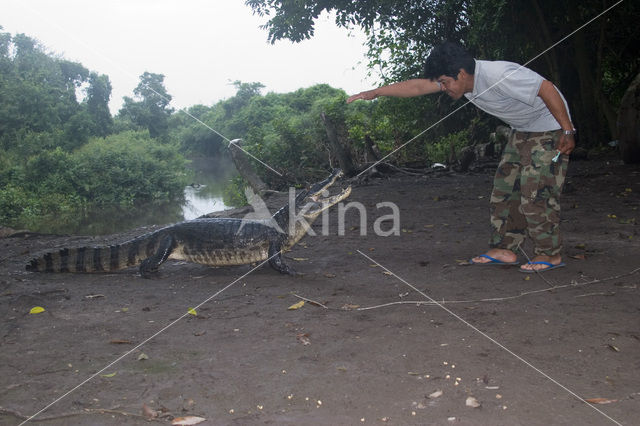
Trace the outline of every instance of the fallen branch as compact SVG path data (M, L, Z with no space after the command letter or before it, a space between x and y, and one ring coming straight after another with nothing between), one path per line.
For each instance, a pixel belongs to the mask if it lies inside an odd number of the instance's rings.
M292 295L298 298L308 302L315 305L322 307L325 309L329 309L328 307L321 303L298 295L294 293L292 293Z
M92 414L115 414L127 417L132 417L144 419L150 421L165 421L159 418L153 419L141 414L130 413L116 409L90 408L86 408L82 411L76 411L57 414L53 415L32 417L23 414L17 410L12 409L0 406L0 414L4 414L12 416L22 420L28 420L31 422L38 422L54 420L71 417Z
M630 272L606 278L593 280L581 283L574 282L570 284L552 286L552 287L542 289L523 292L516 295L510 296L472 300L452 300L448 301L444 300L438 302L430 300L428 301L403 301L391 302L384 304L374 306L357 308L356 310L361 311L375 309L395 305L404 304L427 305L463 304L497 302L511 300L534 294L556 291L556 290L568 288L575 288L617 279L632 275L640 271L640 268L636 268Z

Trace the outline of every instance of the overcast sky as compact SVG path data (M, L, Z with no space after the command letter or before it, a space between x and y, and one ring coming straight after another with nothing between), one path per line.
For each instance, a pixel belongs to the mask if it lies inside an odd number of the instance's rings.
M259 28L267 19L252 15L252 10L239 0L2 0L0 26L13 35L23 33L36 39L50 51L61 55L66 59L79 62L89 69L109 76L113 89L110 107L114 114L121 105L123 96L132 96L140 75L146 71L165 75L165 87L173 99L171 105L177 109L197 104L211 105L236 93L230 82L238 80L245 82L260 82L266 86L262 93L272 92L283 93L320 83L343 89L351 94L370 88L376 81L367 78L364 38L360 32L352 33L336 26L331 18L324 16L319 20L313 39L296 44L283 40L272 45L267 42L267 30Z

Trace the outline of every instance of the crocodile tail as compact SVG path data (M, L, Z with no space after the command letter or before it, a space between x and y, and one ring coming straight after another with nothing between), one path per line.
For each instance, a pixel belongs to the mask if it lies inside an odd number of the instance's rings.
M104 272L115 271L138 265L157 250L158 238L152 234L148 236L144 236L119 244L107 246L92 247L65 248L47 253L30 261L26 266L26 271L41 272Z

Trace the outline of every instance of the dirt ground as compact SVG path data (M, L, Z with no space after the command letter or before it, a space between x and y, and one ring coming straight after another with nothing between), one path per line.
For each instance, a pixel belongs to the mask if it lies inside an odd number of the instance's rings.
M370 424L417 425L572 425L637 424L640 413L640 211L640 168L611 161L573 161L562 204L566 267L539 275L522 274L516 267L465 265L465 260L485 250L488 236L488 199L493 171L425 177L403 176L375 180L355 187L349 201L359 201L367 207L366 236L355 210L348 210L345 236L338 235L337 208L330 213L330 236L307 236L285 258L303 277L283 276L266 266L251 272L251 266L215 268L175 261L164 263L156 280L142 279L135 270L103 275L27 273L23 267L32 256L49 248L101 243L102 237L19 235L2 239L0 267L0 425L18 424L38 411L32 422L48 425L142 425L151 422L169 424L174 417L199 416L209 425L347 425ZM376 236L373 222L391 211L375 205L386 200L400 206L400 236ZM312 301L297 309L287 309L304 298ZM605 404L587 403L581 399L599 398ZM29 314L36 305L46 309L40 314ZM186 312L204 302L193 315ZM434 306L425 295L442 304ZM531 257L530 244L523 251Z

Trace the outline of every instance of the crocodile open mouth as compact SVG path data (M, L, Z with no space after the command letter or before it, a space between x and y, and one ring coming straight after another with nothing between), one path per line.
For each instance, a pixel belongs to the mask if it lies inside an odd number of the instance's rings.
M305 217L315 216L325 210L347 198L351 193L352 188L349 186L339 193L334 195L323 196L322 194L317 194L309 198L313 200L306 204L302 210L302 215Z
M337 194L331 195L329 189L343 174L341 170L337 169L326 179L313 185L307 192L301 211L303 217L314 217L323 211L347 198L351 192L351 186L349 186Z
M309 189L308 193L311 194L307 197L317 202L322 199L323 195L327 193L328 189L341 177L343 176L343 172L339 169L335 169L329 177L323 181L319 182L315 184Z

